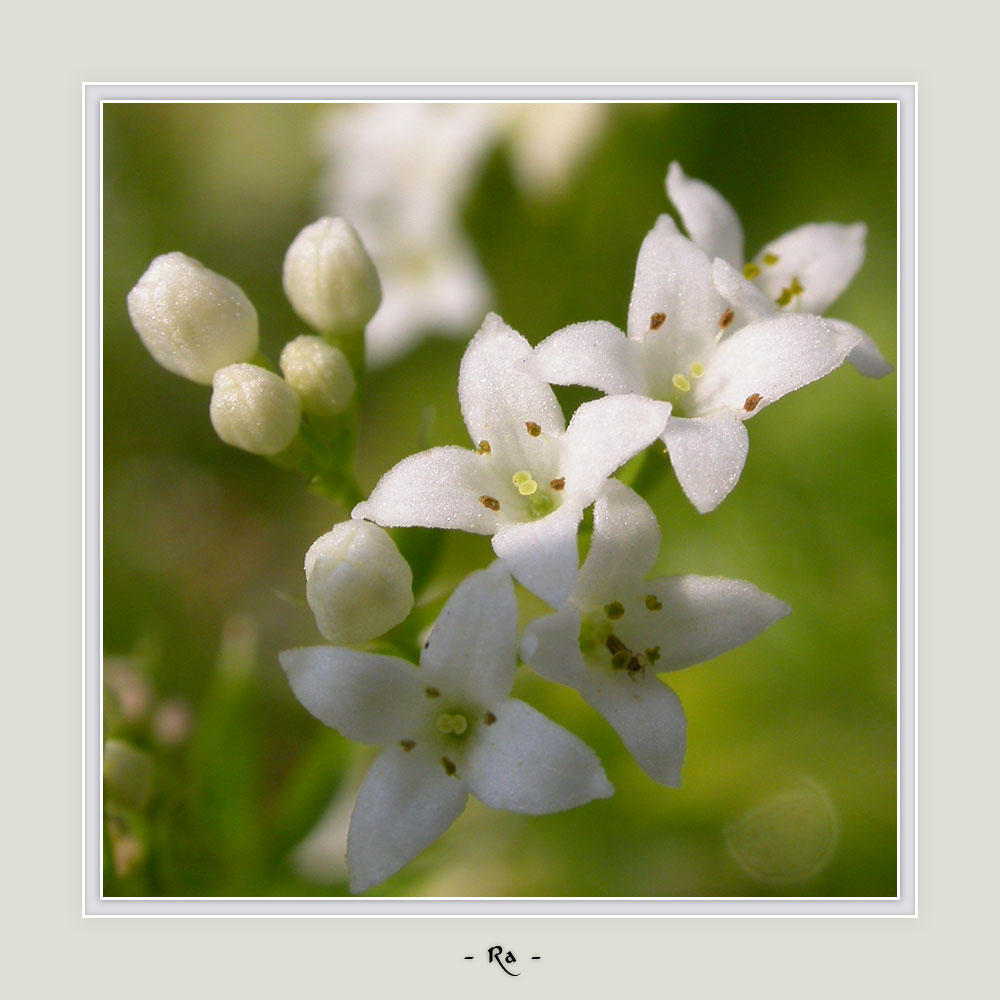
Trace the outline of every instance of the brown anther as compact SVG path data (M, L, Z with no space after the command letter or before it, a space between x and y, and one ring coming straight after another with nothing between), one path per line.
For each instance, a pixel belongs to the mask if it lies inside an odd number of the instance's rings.
M744 408L745 412L753 412L761 401L763 397L758 393L754 393L745 399Z
M491 447L490 442L484 439L478 443L476 450L479 455L491 454Z
M723 314L719 321L719 327L724 330L732 323L735 317L732 309L727 309Z
M645 605L649 611L657 611L662 609L662 604L655 595L651 594L645 596Z
M425 693L427 697L432 698L440 697L440 691L435 687L425 687Z
M622 618L625 613L625 609L621 602L615 601L605 606L604 609L606 615L609 619L616 620Z
M641 674L644 676L645 667L637 657L632 657L625 668L630 678L634 681L637 674Z
M405 739L398 742L401 747L402 747L405 752L411 751L416 745L415 741L409 739Z
M550 488L556 491L562 491L565 486L565 477L560 477L550 481Z
M479 497L480 503L485 507L493 511L499 511L500 507L500 502L494 497L484 495Z
M651 315L650 320L650 330L657 330L662 326L666 319L666 314L662 312L656 312Z
M605 643L606 647L612 654L625 653L629 653L629 651L622 641L612 634L608 636Z
M530 421L525 422L525 427L530 436L536 437L540 435L542 431L541 427L537 423Z
M495 714L487 710L484 715L484 720L486 725L492 725L498 720Z
M441 762L447 775L451 776L455 775L457 769L455 763L446 756L442 756Z
M651 665L656 663L660 656L660 646L655 646L645 651L645 655L647 660Z

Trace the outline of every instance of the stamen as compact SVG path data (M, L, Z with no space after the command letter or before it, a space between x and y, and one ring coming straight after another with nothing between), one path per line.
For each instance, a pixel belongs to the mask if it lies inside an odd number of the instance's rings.
M484 721L486 725L492 725L498 720L495 714L489 711L484 713Z
M720 318L719 323L719 327L724 330L733 322L735 315L732 309L727 309Z
M617 620L623 617L625 613L625 609L621 602L615 601L605 606L604 610L607 617L612 620Z
M427 697L431 698L440 697L440 691L435 687L425 687L425 693Z
M485 507L493 511L500 511L500 503L496 498L484 495L479 497L480 503Z
M698 379L704 376L705 372L705 368L703 364L699 362L693 362L690 368L690 373L693 378Z
M650 320L650 330L657 330L662 326L666 319L666 314L662 312L656 312L651 315Z
M671 380L673 385L679 390L683 392L687 392L691 389L691 385L688 379L681 373L675 373Z
M795 296L800 295L804 292L804 288L797 277L793 277L791 283L787 288L783 289L779 297L775 300L777 305L783 307L789 305Z
M768 266L773 266L779 262L780 256L770 252L763 254L763 263Z
M760 267L753 263L746 263L743 268L743 274L747 279L751 280L760 275L761 271Z
M559 477L561 478L554 479L550 481L550 488L556 491L562 491L565 486L565 477Z
M753 412L761 401L763 397L758 393L754 393L745 399L744 408L745 412Z
M491 454L491 446L489 441L485 440L480 441L476 449L478 455L486 455Z
M446 756L444 756L440 759L445 771L448 776L454 776L457 769L455 764Z
M645 596L645 605L649 611L657 611L662 609L662 604L655 595L651 594Z
M525 427L529 435L536 437L541 434L541 427L536 423L529 421L525 422Z
M409 739L399 740L399 744L405 752L411 751L416 745L415 741Z
M660 657L660 646L658 645L645 651L645 655L651 666L656 663Z

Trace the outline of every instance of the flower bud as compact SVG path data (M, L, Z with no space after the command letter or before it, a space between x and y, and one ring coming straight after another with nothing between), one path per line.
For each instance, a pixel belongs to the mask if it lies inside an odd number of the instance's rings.
M289 247L284 260L283 281L285 292L296 313L307 323L324 334L355 334L361 332L378 308L381 301L381 287L375 267L353 226L344 219L326 217L304 228Z
M224 366L251 358L258 348L258 321L255 309L244 293L236 284L206 268L199 262L179 252L173 252L155 258L128 296L127 303L132 324L154 359L166 369L201 384L211 384L214 373Z
M113 739L106 742L104 748L103 775L105 792L108 798L125 807L135 809L142 809L149 801L153 788L153 760L148 754L123 741Z
M413 607L412 574L409 566L386 531L366 521L350 520L339 524L314 542L305 557L308 602L315 616L320 632L331 642L344 645L367 641L380 635L404 620Z
M349 362L343 352L327 343L319 336L301 335L285 345L280 358L280 367L287 382L300 396L303 408L307 413L320 417L332 416L342 412L348 406L356 386L354 375Z
M298 395L277 375L255 365L243 363L230 365L218 370L212 380L213 390L210 407L211 422L219 437L228 444L255 454L274 455L288 447L296 436L300 420L300 403Z

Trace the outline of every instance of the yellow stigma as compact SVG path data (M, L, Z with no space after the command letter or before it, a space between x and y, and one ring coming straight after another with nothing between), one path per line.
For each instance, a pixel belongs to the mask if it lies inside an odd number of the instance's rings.
M691 365L690 370L691 377L697 379L702 377L705 373L705 368L703 364L696 361Z
M515 473L512 477L512 482L522 496L529 496L534 494L538 488L538 484L533 478L530 472L523 470Z
M770 252L763 254L763 261L765 265L770 266L777 264L780 259L779 255Z
M744 264L743 273L746 278L751 280L760 275L761 271L760 267L753 263Z
M436 722L436 727L441 734L448 734L461 735L465 733L468 727L467 719L463 715L459 714L452 715L447 713L442 713L438 718Z
M671 380L673 385L679 390L683 392L687 392L691 389L691 385L688 379L681 373L675 373Z

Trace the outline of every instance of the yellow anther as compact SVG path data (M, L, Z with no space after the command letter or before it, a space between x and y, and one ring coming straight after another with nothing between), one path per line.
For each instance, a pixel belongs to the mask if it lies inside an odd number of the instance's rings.
M679 390L683 392L687 392L691 389L691 385L688 379L681 373L675 373L671 380L673 385Z
M801 295L805 290L797 277L793 277L791 283L787 288L783 289L780 295L776 300L776 304L782 307L789 305L795 296Z
M703 364L699 362L694 362L690 368L690 373L693 378L697 379L702 377L705 373L705 368Z
M768 266L773 266L778 263L780 259L779 255L770 252L763 254L763 263Z
M515 472L512 477L512 481L515 486L519 486L523 483L530 481L532 478L531 472L522 469L521 471Z
M751 280L760 275L761 271L760 267L753 263L744 264L743 273L746 278Z

